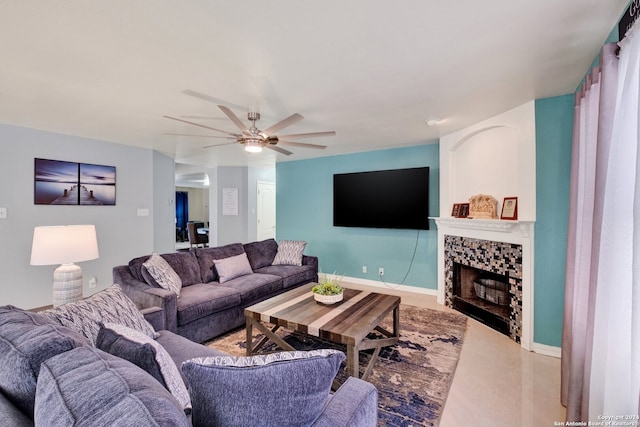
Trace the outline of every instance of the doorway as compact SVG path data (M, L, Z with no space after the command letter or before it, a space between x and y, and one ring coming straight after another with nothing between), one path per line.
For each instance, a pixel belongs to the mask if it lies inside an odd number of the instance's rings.
M259 241L272 238L275 239L276 231L276 187L274 182L257 181L257 240Z

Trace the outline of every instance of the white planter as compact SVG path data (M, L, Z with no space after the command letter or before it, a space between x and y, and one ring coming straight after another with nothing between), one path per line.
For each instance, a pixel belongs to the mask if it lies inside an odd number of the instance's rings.
M332 304L339 302L343 300L343 293L342 293L335 295L322 295L315 293L314 294L314 299L319 302L325 304L329 305Z

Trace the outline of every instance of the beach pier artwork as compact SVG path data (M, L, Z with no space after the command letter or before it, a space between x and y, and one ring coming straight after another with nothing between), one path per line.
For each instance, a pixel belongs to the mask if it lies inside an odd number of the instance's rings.
M93 190L88 190L86 186L74 185L69 189L65 189L63 194L52 202L50 203L53 205L75 205L79 204L84 205L103 205L103 203L94 196ZM77 203L79 199L81 203Z
M34 203L42 205L81 205L112 206L116 204L116 166L110 166L62 161L36 158L34 171Z

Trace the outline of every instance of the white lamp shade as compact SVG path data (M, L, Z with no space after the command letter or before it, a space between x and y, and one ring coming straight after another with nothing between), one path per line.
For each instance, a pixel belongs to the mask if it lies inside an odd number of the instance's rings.
M69 225L67 226L43 226L35 227L33 237L31 258L30 265L54 265L85 261L95 259L99 257L96 233L94 225Z

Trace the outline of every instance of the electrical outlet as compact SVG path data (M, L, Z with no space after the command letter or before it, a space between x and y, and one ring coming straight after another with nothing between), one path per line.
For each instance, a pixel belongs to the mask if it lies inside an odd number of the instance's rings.
M95 288L97 285L97 278L95 277L91 277L89 281L89 288Z
M380 267L379 268L379 276L384 276L384 268Z
M364 266L363 264L362 269L362 273L367 273L367 266Z

